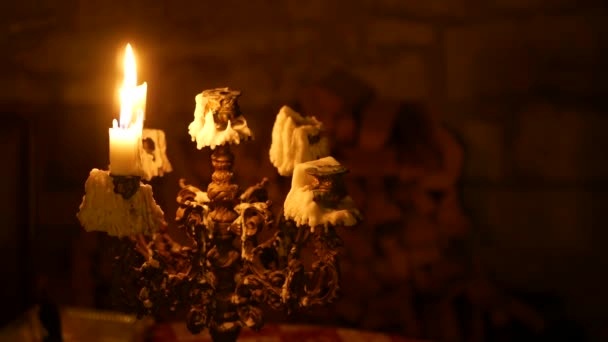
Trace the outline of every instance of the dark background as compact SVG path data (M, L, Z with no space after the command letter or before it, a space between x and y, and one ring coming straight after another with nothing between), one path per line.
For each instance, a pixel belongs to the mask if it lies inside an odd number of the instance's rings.
M608 29L603 1L531 0L481 0L241 1L68 1L4 1L0 8L0 98L2 157L2 227L0 237L3 277L0 319L5 323L34 301L41 283L59 304L104 307L104 271L98 235L83 233L75 217L90 168L106 168L108 161L108 129L117 113L117 86L121 79L119 59L127 41L134 45L140 80L148 81L147 127L164 129L167 135L168 153L176 171L164 179L155 194L171 221L175 211L174 198L180 176L202 186L209 180L208 151L197 152L186 131L194 109L194 96L207 88L226 86L243 90L241 107L256 135L256 142L238 149L237 170L241 184L249 185L266 175L277 180L267 156L272 122L281 105L292 102L306 109L303 93L335 70L341 70L373 90L374 98L429 106L464 149L464 164L458 186L459 202L471 223L466 235L468 252L483 264L483 273L499 288L537 309L555 326L561 326L583 340L582 332L594 341L608 336L603 319L608 303L606 234L608 162L606 156ZM332 310L334 324L399 332L400 323L381 324L395 309L354 304L348 298L379 298L364 291L379 281L373 270L390 263L389 273L400 274L407 247L391 245L379 226L362 225L360 235L376 247L368 263L354 265L367 271L355 282L363 289L345 298L346 308ZM401 114L384 116L380 110L374 119L392 130ZM392 292L399 293L409 277L385 278ZM407 305L420 297L395 296L385 300ZM368 126L358 121L351 136L365 136ZM413 135L421 123L400 119ZM375 175L368 175L366 195L376 187ZM350 166L366 161L364 154L344 163ZM406 227L402 221L390 223L392 233ZM357 137L343 143L357 152ZM378 312L379 320L365 318L365 311ZM361 108L375 108L369 104L352 109L355 119ZM388 143L379 150L400 149Z

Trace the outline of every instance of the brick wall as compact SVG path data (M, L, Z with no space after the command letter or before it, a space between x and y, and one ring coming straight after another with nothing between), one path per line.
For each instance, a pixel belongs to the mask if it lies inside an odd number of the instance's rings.
M266 175L273 172L264 153L251 153L268 147L271 124L279 107L299 97L300 90L332 71L343 68L373 87L379 97L429 103L464 145L463 200L472 221L476 249L491 275L507 287L554 292L566 299L571 314L599 332L593 323L608 303L608 296L601 294L606 285L596 278L602 268L606 194L605 184L608 165L604 160L606 116L606 31L601 24L607 19L599 1L516 1L436 0L419 2L390 0L334 1L154 1L90 1L72 0L59 3L25 1L1 5L0 38L5 52L0 57L0 104L12 108L25 108L37 129L38 153L39 223L41 227L76 226L74 214L82 193L81 182L90 168L106 164L107 129L116 111L117 58L127 40L135 46L141 78L149 83L147 125L165 129L176 172L167 179L167 212L172 215L172 196L178 175L203 182L209 177L205 152L200 163L187 163L192 156L199 156L186 135L186 126L191 120L195 94L206 88L228 85L244 91L241 105L258 137L255 144L241 150L242 159L237 169L244 184L255 182L259 175L249 172L246 165L261 165Z

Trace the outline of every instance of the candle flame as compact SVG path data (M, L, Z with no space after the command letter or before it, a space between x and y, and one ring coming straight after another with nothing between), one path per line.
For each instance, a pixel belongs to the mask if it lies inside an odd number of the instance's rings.
M130 44L127 44L123 63L124 71L124 76L123 87L135 87L137 84L137 73L135 57L132 48Z
M139 126L143 126L143 122L145 111L145 107L147 87L146 82L137 87L137 71L135 57L131 45L127 44L123 61L124 75L123 83L120 89L120 118L118 122L114 122L114 127L119 126L123 129L134 125Z

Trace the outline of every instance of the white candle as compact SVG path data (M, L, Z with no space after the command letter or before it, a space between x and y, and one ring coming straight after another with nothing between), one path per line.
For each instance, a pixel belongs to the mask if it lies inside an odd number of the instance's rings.
M140 150L141 136L141 129L135 125L126 128L118 127L116 120L114 120L114 127L109 129L110 139L110 172L114 175L121 175L125 176L130 175L136 176L141 174Z
M120 120L113 119L113 127L109 129L110 143L110 170L111 174L116 175L129 176L127 175L137 176L141 175L141 162L140 155L143 124L145 110L147 87L146 83L137 86L137 77L135 59L131 46L127 44L124 61L124 78L123 85L120 90Z

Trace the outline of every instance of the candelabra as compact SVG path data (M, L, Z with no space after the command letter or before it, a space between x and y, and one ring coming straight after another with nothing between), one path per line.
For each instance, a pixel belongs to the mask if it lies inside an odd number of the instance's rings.
M238 104L239 92L224 87L203 92L197 99L208 124L212 124L205 145L212 147L211 160L213 172L206 192L181 180L177 200L176 224L188 236L189 243L179 244L170 237L165 223L152 234L126 234L124 248L116 258L116 269L123 279L120 289L126 307L140 316L156 314L165 309L185 312L187 329L196 335L207 327L214 341L235 341L242 327L258 330L264 325L263 305L290 313L297 310L330 303L337 298L340 285L338 255L342 242L337 232L341 227L354 225L361 219L347 194L343 180L347 170L317 147L325 137L305 129L300 132L308 151L287 151L295 145L278 147L292 157L289 171L293 170L292 188L278 218L273 215L266 188L267 178L241 192L233 180L234 156L229 142L251 136ZM114 194L126 202L143 187L138 177L115 176L109 173ZM278 116L273 131L273 146L279 136L277 123L284 119L295 127L318 123L315 118L303 117L285 107ZM303 264L301 251L308 246L314 247L315 261L310 265ZM86 228L83 212L90 191L86 193L79 218ZM261 232L268 232L269 238L261 242ZM289 174L283 162L280 174ZM226 137L232 134L233 139L215 139L219 135Z

